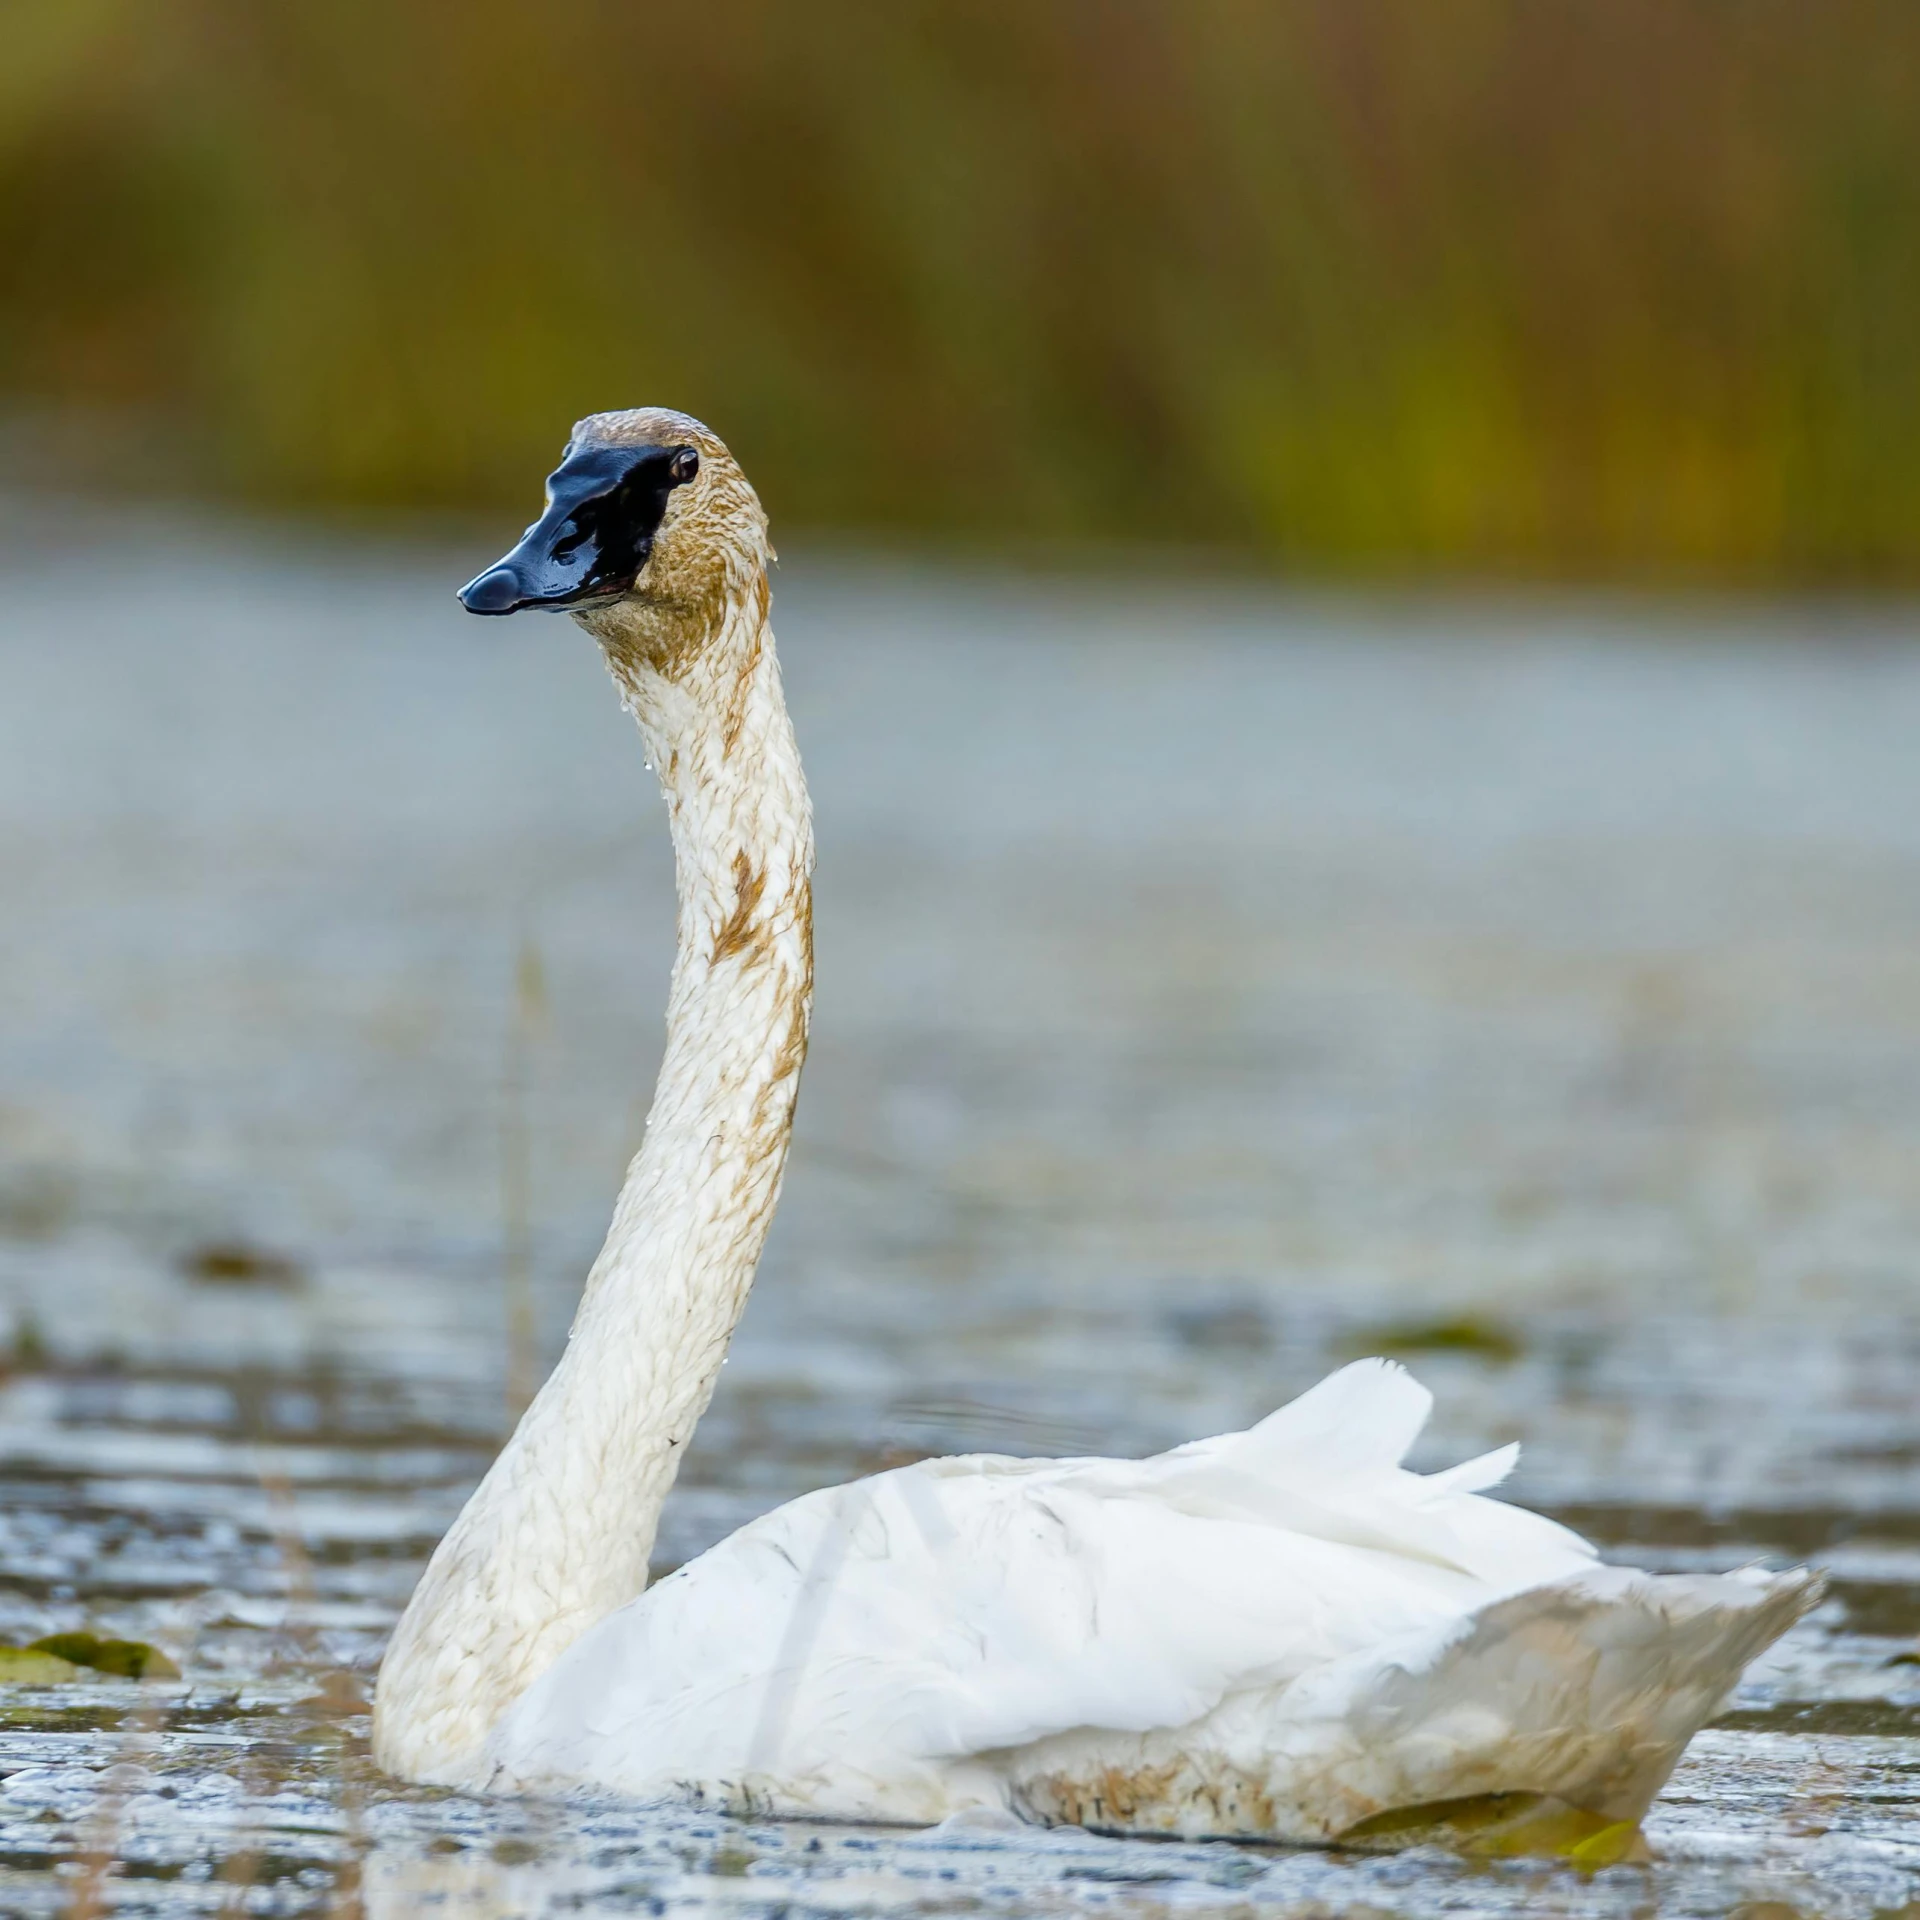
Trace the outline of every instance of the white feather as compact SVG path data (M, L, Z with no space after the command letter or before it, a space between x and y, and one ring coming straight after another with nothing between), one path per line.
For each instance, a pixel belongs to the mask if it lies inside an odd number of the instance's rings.
M496 1785L548 1791L586 1783L645 1797L695 1791L732 1805L923 1822L982 1804L1146 1831L1219 1832L1222 1774L1241 1780L1237 1800L1265 1809L1228 1826L1279 1837L1318 1838L1402 1801L1490 1791L1489 1763L1556 1743L1556 1767L1500 1782L1516 1790L1559 1791L1572 1779L1593 1811L1636 1818L1694 1729L1716 1709L1750 1654L1799 1613L1799 1584L1649 1578L1596 1568L1591 1548L1553 1523L1397 1464L1428 1398L1397 1366L1363 1360L1254 1428L1140 1462L976 1457L925 1462L799 1499L747 1527L589 1630L508 1713L488 1746ZM1168 1789L1146 1794L1140 1785L1172 1768Z
M678 866L681 914L665 1061L651 1114L563 1360L431 1561L388 1649L375 1702L375 1755L395 1773L450 1785L688 1794L790 1812L930 1822L976 1807L1131 1831L1321 1839L1385 1809L1488 1792L1548 1792L1610 1819L1635 1819L1749 1659L1814 1602L1809 1576L1662 1579L1596 1566L1592 1549L1557 1525L1485 1496L1514 1465L1511 1446L1430 1477L1401 1467L1431 1399L1398 1365L1357 1361L1255 1426L1142 1461L967 1458L926 1462L792 1502L642 1593L658 1516L744 1303L779 1188L811 993L810 815L767 622L765 518L725 447L684 416L645 412L583 422L575 437L698 445L701 477L677 497L637 593L590 616L666 790Z

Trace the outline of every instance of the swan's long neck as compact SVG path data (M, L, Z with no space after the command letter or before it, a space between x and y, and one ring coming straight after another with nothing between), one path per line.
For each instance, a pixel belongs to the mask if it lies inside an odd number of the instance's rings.
M643 1590L659 1515L745 1303L779 1190L806 1041L812 978L809 803L779 681L763 573L709 612L685 614L708 631L664 635L661 621L594 621L664 786L676 854L679 902L666 1051L642 1147L628 1171L605 1245L590 1274L565 1355L434 1556L389 1648L378 1687L374 1749L381 1764L408 1777L459 1785L484 1784L483 1740L501 1711L590 1624Z

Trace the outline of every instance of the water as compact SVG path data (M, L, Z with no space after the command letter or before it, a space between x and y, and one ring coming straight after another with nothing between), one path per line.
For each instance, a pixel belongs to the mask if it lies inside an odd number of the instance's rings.
M1143 1450L1256 1417L1352 1351L1400 1338L1441 1402L1421 1464L1521 1438L1517 1491L1644 1564L1682 1568L1813 1558L1835 1590L1695 1745L1647 1827L1655 1861L1594 1875L1421 1851L1385 1859L960 1828L926 1835L751 1823L612 1804L498 1804L393 1787L366 1762L364 1691L414 1572L497 1443L515 1378L554 1352L645 1106L670 948L671 870L652 784L585 639L563 621L464 622L449 597L485 549L280 543L166 519L14 509L0 548L0 1284L15 1338L0 1401L0 1640L83 1625L165 1644L189 1679L0 1695L0 1910L192 1913L907 1913L1892 1914L1920 1902L1920 1664L1889 1664L1920 1648L1920 1155L1920 647L1908 612L1331 601L1166 581L1039 584L819 563L787 569L776 611L822 839L817 1033L787 1196L748 1318L661 1535L668 1564L792 1493L927 1450ZM530 1341L502 1272L525 1265Z

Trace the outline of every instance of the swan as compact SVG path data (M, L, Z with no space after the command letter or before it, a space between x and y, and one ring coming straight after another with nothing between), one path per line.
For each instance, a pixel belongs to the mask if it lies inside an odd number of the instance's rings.
M1405 1810L1490 1796L1545 1796L1597 1823L1635 1822L1748 1663L1819 1598L1811 1573L1660 1576L1599 1563L1591 1546L1553 1522L1487 1496L1514 1464L1514 1447L1426 1476L1400 1465L1430 1410L1427 1391L1383 1359L1352 1363L1256 1425L1142 1460L931 1459L791 1501L649 1587L656 1523L740 1317L779 1192L807 1039L812 982L810 810L769 624L771 547L760 500L719 438L685 414L649 409L593 415L577 424L534 526L459 596L476 615L565 608L597 640L664 790L677 864L678 914L665 1055L646 1127L560 1361L426 1567L384 1655L373 1718L375 1759L395 1776L466 1790L683 1797L756 1813L921 1824L961 1815L1141 1833L1326 1842Z

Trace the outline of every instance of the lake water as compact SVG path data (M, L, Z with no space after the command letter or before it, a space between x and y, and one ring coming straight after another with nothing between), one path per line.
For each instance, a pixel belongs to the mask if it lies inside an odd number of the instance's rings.
M1036 580L800 560L779 577L776 620L819 822L819 1004L788 1191L749 1314L662 1531L667 1563L802 1490L927 1450L1143 1451L1256 1418L1352 1352L1396 1343L1440 1398L1420 1465L1522 1439L1515 1491L1649 1566L1817 1560L1834 1590L1695 1745L1646 1828L1654 1862L1596 1874L1421 1851L1385 1858L963 1829L926 1834L751 1823L613 1804L494 1803L392 1786L366 1761L363 1692L420 1562L497 1445L510 1399L556 1349L650 1089L671 946L671 872L660 805L588 640L563 620L466 621L449 592L499 545L302 542L135 513L13 507L0 532L0 1279L13 1353L0 1396L0 1640L83 1626L162 1643L188 1679L0 1693L0 1909L8 1913L875 1914L1883 1914L1919 1911L1920 1445L1920 623L1910 609L1309 598L1180 578Z

